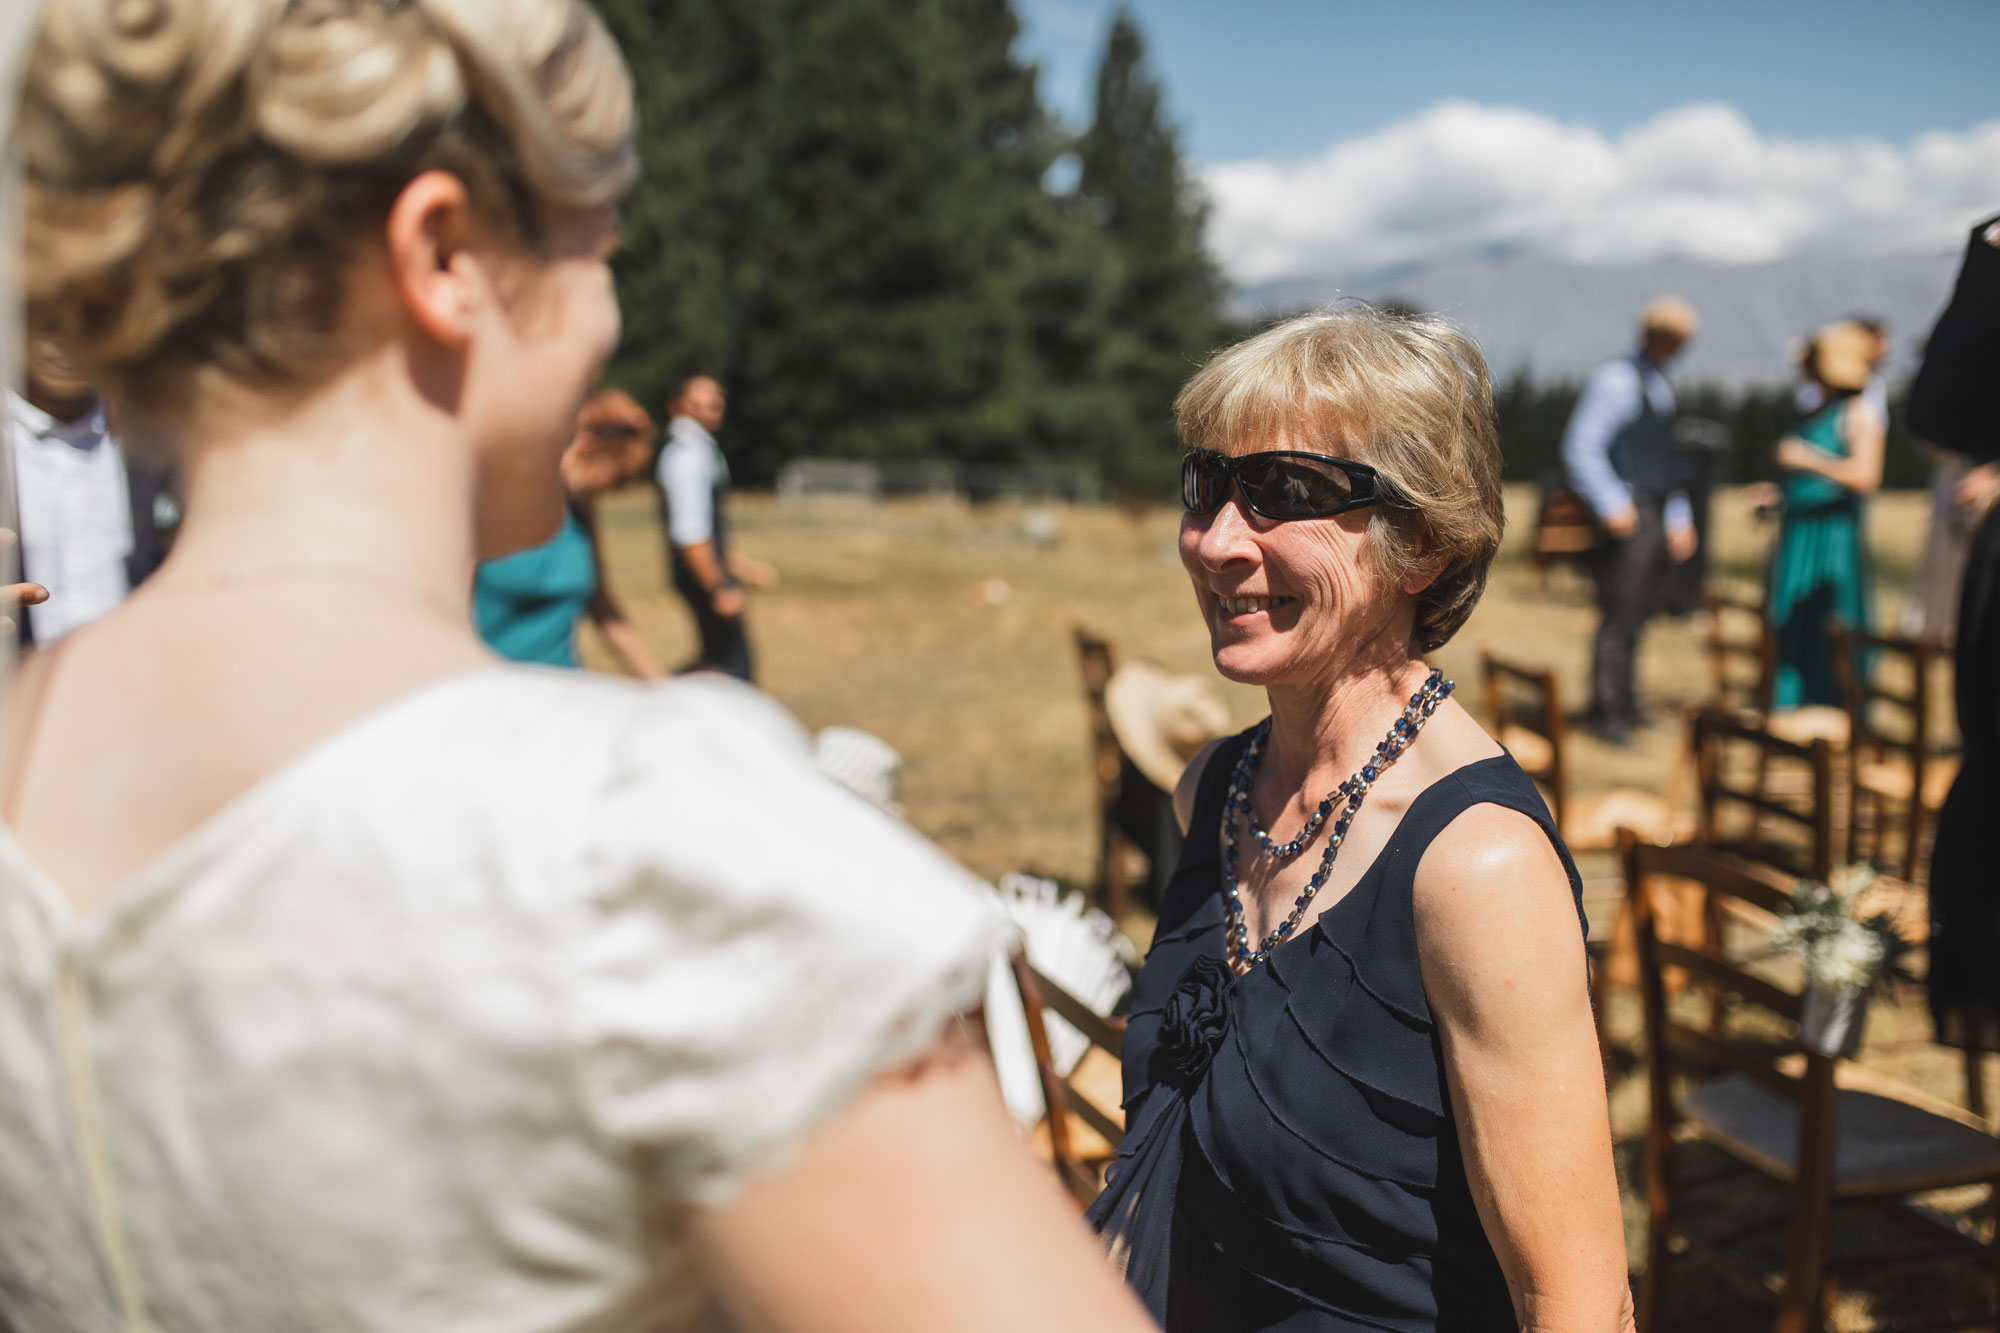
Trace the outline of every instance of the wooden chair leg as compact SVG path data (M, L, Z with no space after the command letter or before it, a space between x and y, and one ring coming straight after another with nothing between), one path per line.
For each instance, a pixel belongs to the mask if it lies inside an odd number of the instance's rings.
M1983 1285L1989 1312L2000 1312L2000 1180L1989 1182L1989 1194L1984 1207L1988 1222L1987 1237L1981 1256L1984 1280Z
M1646 1262L1635 1301L1635 1320L1637 1333L1662 1333L1667 1286L1665 1269L1670 1260L1670 1238L1673 1213L1672 1158L1671 1142L1658 1134L1648 1147L1649 1209Z
M1913 792L1908 815L1904 823L1906 839L1901 864L1901 878L1907 883L1915 884L1916 866L1923 827L1924 811L1920 793Z
M1847 808L1847 836L1846 859L1850 865L1859 863L1860 828L1863 793L1858 784L1850 779Z
M1982 1120L1987 1118L1986 1098L1983 1082L1983 1052L1974 1048L1964 1050L1965 1098L1967 1109ZM2000 1209L1996 1209L1996 1217L2000 1217Z
M1798 1149L1799 1178L1794 1187L1784 1289L1781 1294L1775 1333L1818 1333L1824 1326L1827 1295L1826 1273L1831 1226L1834 1103L1830 1088L1811 1113L1802 1116Z
M1611 1045L1608 1032L1607 1009L1609 994L1609 953L1597 962L1590 972L1590 998L1600 1054L1600 1063L1609 1071L1611 1058Z

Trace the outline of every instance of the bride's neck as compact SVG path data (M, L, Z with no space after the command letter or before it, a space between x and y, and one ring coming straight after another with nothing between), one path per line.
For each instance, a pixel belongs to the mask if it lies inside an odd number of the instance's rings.
M162 587L281 573L349 570L406 583L412 591L449 604L464 603L474 558L474 468L471 446L457 420L421 394L387 351L354 364L304 396L280 401L231 390L211 395L180 441L185 515L173 555L157 576Z

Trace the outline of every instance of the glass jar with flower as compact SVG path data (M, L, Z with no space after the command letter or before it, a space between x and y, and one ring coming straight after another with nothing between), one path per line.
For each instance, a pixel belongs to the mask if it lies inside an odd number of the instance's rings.
M1857 901L1876 873L1868 867L1854 867L1828 884L1800 881L1767 944L1765 955L1797 958L1803 965L1806 977L1800 1038L1807 1048L1830 1057L1851 1057L1861 1045L1869 998L1900 980L1914 980L1907 961L1911 947L1886 911L1860 916Z

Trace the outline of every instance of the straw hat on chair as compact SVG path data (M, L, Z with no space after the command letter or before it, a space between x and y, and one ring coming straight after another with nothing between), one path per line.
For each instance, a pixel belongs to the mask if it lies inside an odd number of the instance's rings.
M1121 748L1143 775L1163 792L1173 792L1188 762L1209 742L1231 732L1229 710L1210 682L1198 676L1174 675L1152 662L1133 661L1117 669L1106 687L1105 705L1112 731Z

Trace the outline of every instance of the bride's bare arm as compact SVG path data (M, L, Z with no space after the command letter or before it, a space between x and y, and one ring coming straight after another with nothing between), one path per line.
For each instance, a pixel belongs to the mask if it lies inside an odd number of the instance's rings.
M1157 1333L1121 1283L1049 1169L1031 1157L1006 1117L990 1062L968 1038L957 1034L917 1066L881 1079L841 1116L812 1135L794 1162L749 1188L733 1204L699 1217L696 1240L727 1304L745 1326L774 1333L1014 1333L1028 1328L1099 1333Z

